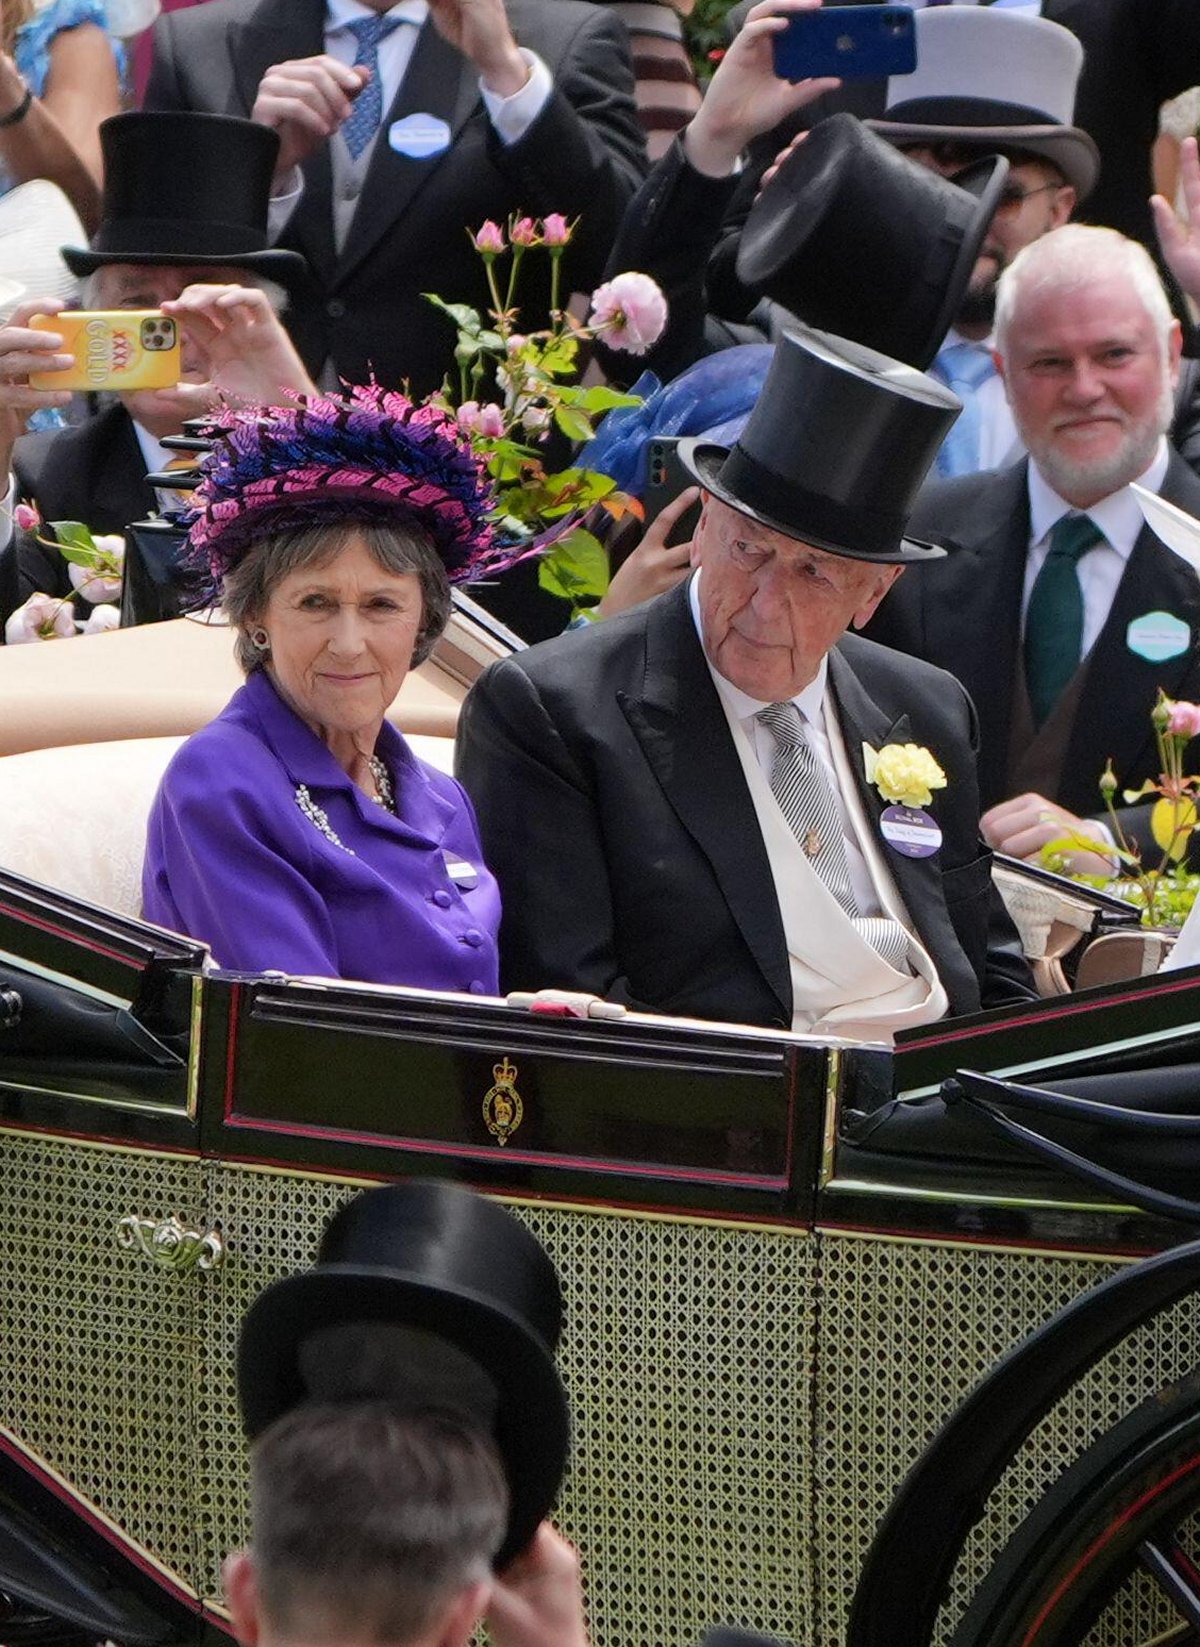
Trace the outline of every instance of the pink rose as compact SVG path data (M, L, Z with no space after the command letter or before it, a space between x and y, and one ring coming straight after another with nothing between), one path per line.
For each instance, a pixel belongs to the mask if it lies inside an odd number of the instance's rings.
M118 629L120 625L120 613L116 606L109 604L100 604L95 606L83 627L82 634L92 635Z
M530 247L536 245L538 240L536 226L533 219L527 216L517 219L510 228L510 238L513 244L522 247Z
M525 335L513 333L506 340L506 351L511 356L519 353L526 345L528 340Z
M567 245L571 238L571 229L564 215L557 213L552 213L542 219L542 240L547 247L559 247Z
M479 408L479 421L478 432L483 436L491 438L502 438L505 433L505 423L503 411L497 403L486 403Z
M588 325L601 334L609 347L638 355L644 354L661 336L667 320L667 305L664 295L654 280L640 272L624 272L602 285L592 295Z
M70 601L40 592L32 595L10 615L5 625L5 641L10 645L74 636L76 632L73 608Z
M551 419L551 411L549 407L541 406L530 406L525 409L521 416L523 426L529 433L539 433L545 431L549 426Z
M36 508L26 503L18 503L13 510L13 519L18 529L26 531L35 531L41 523L41 518Z
M94 604L117 599L121 594L122 580L120 575L112 575L105 570L69 563L67 570L72 586L90 603Z
M473 244L478 251L488 256L497 255L505 250L504 234L500 226L492 220L486 220L473 238Z
M1166 729L1168 733L1189 738L1200 736L1200 705L1181 701L1170 703Z
M456 413L456 419L460 427L468 433L478 433L480 428L480 408L477 401L471 400L462 403Z

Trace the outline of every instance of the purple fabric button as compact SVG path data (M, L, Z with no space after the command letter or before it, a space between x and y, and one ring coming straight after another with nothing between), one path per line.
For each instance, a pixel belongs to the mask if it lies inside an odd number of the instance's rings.
M483 995L488 993L487 988L484 982L480 980L474 980L469 983L468 989L470 993L478 995Z
M451 894L447 891L443 889L439 889L431 895L431 901L438 907L442 909L446 909L450 908L454 900Z
M484 934L477 929L471 928L462 934L462 942L476 948L481 947L484 942Z

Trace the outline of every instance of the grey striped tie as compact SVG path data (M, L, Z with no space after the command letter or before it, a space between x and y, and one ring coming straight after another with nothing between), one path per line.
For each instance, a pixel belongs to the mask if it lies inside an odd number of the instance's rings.
M890 964L900 970L912 970L908 967L909 935L901 924L887 917L865 917L860 915L851 883L840 816L835 795L805 732L803 719L793 702L770 704L755 717L770 731L777 747L769 783L785 818L820 878L852 921L862 937Z

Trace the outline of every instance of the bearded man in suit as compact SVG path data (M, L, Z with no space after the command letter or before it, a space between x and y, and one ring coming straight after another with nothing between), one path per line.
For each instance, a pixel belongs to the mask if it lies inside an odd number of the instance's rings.
M747 428L733 450L693 441L681 449L706 492L690 583L588 631L542 644L488 669L469 695L460 721L459 770L478 811L486 857L502 885L501 971L506 987L570 986L658 1012L884 1040L901 1028L1030 997L1032 991L1013 931L991 886L991 856L979 840L973 709L959 685L943 674L844 632L868 618L907 563L936 559L940 551L904 535L911 499L959 403L931 378L843 340L807 331L784 336ZM947 784L898 815L871 759L889 746L916 746L904 758Z
M1136 788L1159 770L1150 715L1160 689L1172 698L1200 696L1200 578L1146 525L1130 484L1135 482L1195 515L1200 513L1200 480L1165 444L1182 340L1154 266L1143 248L1110 230L1068 224L1023 251L1001 278L997 304L996 348L1010 406L1030 457L1005 469L944 481L923 492L914 512L914 528L957 547L948 558L894 592L871 624L872 637L954 672L978 705L981 734L980 775L984 835L997 850L1033 858L1048 841L1075 831L1112 846L1105 825L1085 815L1100 811L1099 779L1110 759L1122 788ZM1143 845L1150 841L1145 808L1127 810L1124 822ZM1080 867L1110 874L1108 857L1083 852Z
M210 0L206 5L164 15L156 26L147 108L210 110L251 117L278 130L282 139L275 186L279 244L302 251L317 278L287 320L309 371L360 383L370 376L421 395L436 390L453 364L454 330L422 296L429 291L485 311L492 305L484 269L465 230L520 214L561 213L580 222L563 258L563 294L597 283L620 218L647 167L627 37L604 7L566 0L253 0ZM518 299L534 324L549 304L549 258L528 259Z
M182 377L174 388L129 390L79 426L21 436L23 421L32 411L57 409L71 401L69 393L29 385L29 373L53 374L75 364L53 332L29 328L29 319L63 309L61 301L29 299L0 331L0 473L21 498L36 503L43 520L78 520L97 533L119 533L160 506L147 475L165 468L173 455L161 440L180 433L185 420L209 410L218 394L250 401L274 401L287 392L310 392L313 386L275 312L307 274L301 257L267 245L267 202L278 138L247 121L205 115L129 113L106 121L100 129L106 176L101 225L90 248L63 248L64 260L85 283L83 302L88 309L159 309L165 305L180 327ZM62 554L28 534L12 534L11 491L0 524L0 634L13 607L37 591L64 598L73 592Z

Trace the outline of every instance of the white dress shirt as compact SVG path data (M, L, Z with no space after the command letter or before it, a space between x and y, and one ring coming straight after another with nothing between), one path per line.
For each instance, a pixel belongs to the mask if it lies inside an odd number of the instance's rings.
M1128 484L1084 512L1104 534L1104 540L1082 555L1077 564L1084 605L1082 656L1086 657L1104 627L1131 552L1145 522L1136 500ZM1049 536L1056 522L1075 508L1055 492L1031 460L1027 468L1031 530L1026 566L1022 605L1022 628L1033 586L1049 551ZM1151 463L1137 479L1139 484L1157 494L1162 487L1170 454L1163 438Z
M791 699L802 716L806 736L819 761L838 807L851 886L860 916L874 916L883 913L879 897L845 804L831 749L826 719L831 712L826 693L828 672L827 658L823 658L814 680ZM717 671L705 651L705 659L720 696L728 704L742 728L769 783L777 747L770 730L756 718L768 703L754 699ZM691 613L703 650L704 643L699 604L699 584L702 573L698 570L691 579L689 594Z

